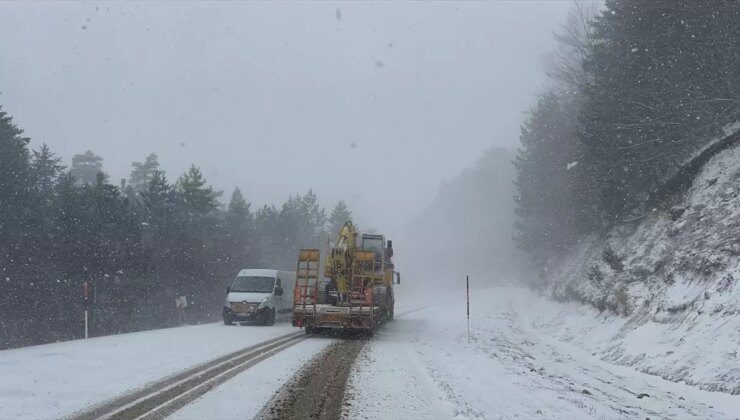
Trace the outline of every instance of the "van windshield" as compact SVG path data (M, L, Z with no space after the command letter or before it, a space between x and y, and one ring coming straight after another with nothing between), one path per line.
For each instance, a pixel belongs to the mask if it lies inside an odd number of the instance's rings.
M239 276L235 280L231 288L230 292L240 292L263 293L272 293L275 281L275 278L271 277L240 276Z

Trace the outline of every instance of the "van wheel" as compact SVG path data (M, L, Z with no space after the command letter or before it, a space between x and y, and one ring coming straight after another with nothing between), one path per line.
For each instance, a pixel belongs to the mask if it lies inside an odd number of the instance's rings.
M276 317L276 313L274 309L271 309L268 314L267 319L266 317L264 325L269 326L270 326L274 325Z

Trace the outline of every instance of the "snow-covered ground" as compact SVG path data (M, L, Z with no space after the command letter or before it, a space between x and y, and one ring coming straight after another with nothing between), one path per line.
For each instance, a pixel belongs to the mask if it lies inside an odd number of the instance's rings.
M226 326L219 324L200 325L149 331L0 351L0 419L46 419L63 417L93 404L99 403L196 365L240 349L297 330L288 324L280 323L272 327L244 326Z
M170 418L182 420L201 419L217 419L221 420L254 418L276 393L299 369L305 363L335 340L330 338L318 337L306 340L275 355L261 362L214 389L173 414Z
M740 145L735 145L714 156L702 169L684 196L676 197L673 208L652 210L642 218L617 226L605 235L593 234L562 259L563 263L551 276L550 292L558 298L584 301L605 310L602 316L605 327L599 334L609 335L612 339L595 349L601 358L673 380L693 384L704 389L740 394L740 359L737 352L740 342L740 193ZM578 342L578 320L564 319L554 325L566 339L571 334ZM606 251L611 251L612 258L606 258Z
M629 367L615 365L600 359L596 347L607 345L616 326L589 307L578 304L564 305L539 296L526 289L502 287L473 291L469 340L466 334L464 292L449 296L445 305L438 305L402 315L382 329L363 351L354 369L346 399L349 405L345 413L350 418L390 419L413 418L687 418L737 418L740 414L740 397L718 392L710 392L643 373ZM648 352L653 342L648 338L630 343L638 350L643 347Z
M345 415L350 418L392 419L411 418L739 418L740 396L703 390L609 362L604 356L614 345L628 346L636 353L650 355L663 349L661 341L671 330L661 323L634 324L627 318L609 316L583 304L556 302L519 287L499 287L472 291L470 335L466 334L464 292L447 293L444 304L401 300L396 308L397 319L380 329L363 350L354 367L345 400ZM212 324L113 336L10 350L0 352L0 419L62 417L233 351L296 330L285 323L270 327L234 327ZM306 362L335 340L321 337L305 340L253 366L175 413L173 419L246 418L253 417ZM739 369L737 359L724 365L729 373ZM703 343L708 358L714 357L711 343ZM711 369L695 359L695 370Z

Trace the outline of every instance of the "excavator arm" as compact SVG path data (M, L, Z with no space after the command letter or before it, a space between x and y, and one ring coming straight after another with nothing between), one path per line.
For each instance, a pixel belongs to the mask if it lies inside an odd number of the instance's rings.
M357 248L357 239L358 233L351 221L346 221L341 229L334 246L329 251L325 266L325 277L334 279L336 283L338 292L341 294L347 292L351 273L353 255Z

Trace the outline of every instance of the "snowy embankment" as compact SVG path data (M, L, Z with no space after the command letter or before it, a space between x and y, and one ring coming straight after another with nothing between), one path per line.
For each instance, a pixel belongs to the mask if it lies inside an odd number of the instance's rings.
M99 403L196 365L235 351L297 330L288 324L283 323L270 327L244 327L213 324L156 330L0 351L0 419L46 419L66 416L91 405Z
M558 299L584 301L603 311L599 316L605 326L597 331L566 318L550 324L560 339L589 347L603 360L634 367L642 371L702 388L736 394L740 394L740 359L737 354L740 343L740 259L740 147L736 145L715 155L703 167L686 194L673 198L675 206L665 209L655 209L643 218L614 228L606 235L587 238L571 255L566 256L558 272L553 274L550 292Z
M344 417L373 419L472 418L735 418L740 411L740 396L702 390L601 360L596 349L607 344L614 332L626 322L614 317L600 317L597 310L579 303L561 304L522 288L502 287L472 292L470 337L466 336L465 293L449 294L443 303L401 315L381 329L363 350L354 368L345 399Z

